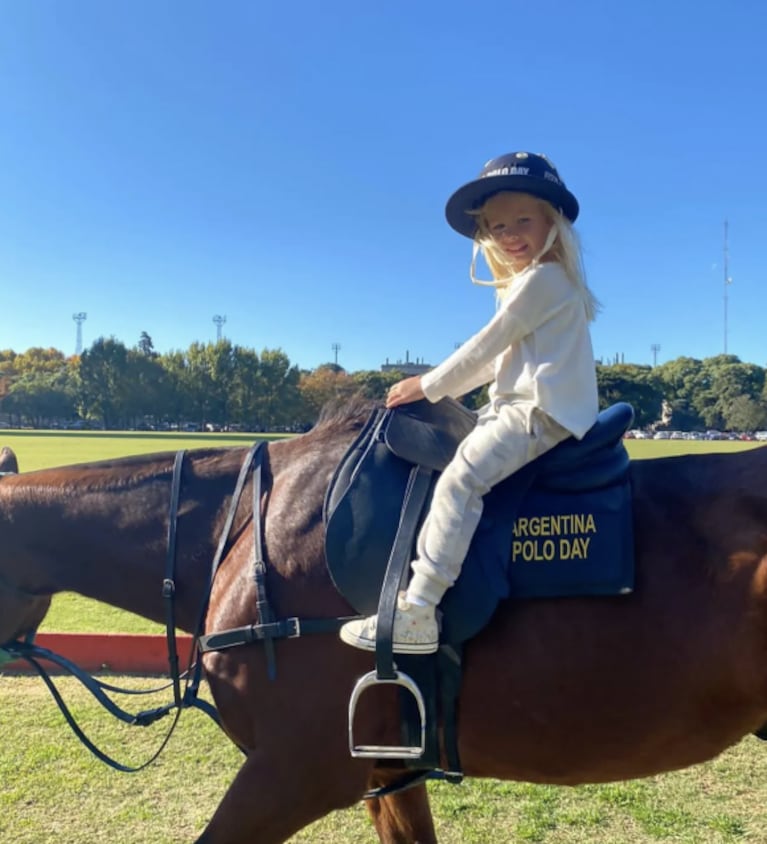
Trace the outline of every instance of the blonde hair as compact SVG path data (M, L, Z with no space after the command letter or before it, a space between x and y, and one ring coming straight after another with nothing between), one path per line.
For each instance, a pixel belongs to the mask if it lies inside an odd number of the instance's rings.
M541 255L534 259L535 263L545 260L553 260L561 265L567 276L581 293L588 321L593 321L601 308L600 303L588 286L582 258L582 250L579 237L571 222L548 202L536 197L532 197L542 210L548 221L555 229L556 235L552 245ZM477 231L474 237L474 257L472 261L471 272L472 281L479 284L486 284L496 288L498 299L503 299L519 273L515 271L507 256L489 232L485 210L485 204L471 214L477 218ZM483 282L475 278L474 273L476 254L480 251L494 279L492 282Z

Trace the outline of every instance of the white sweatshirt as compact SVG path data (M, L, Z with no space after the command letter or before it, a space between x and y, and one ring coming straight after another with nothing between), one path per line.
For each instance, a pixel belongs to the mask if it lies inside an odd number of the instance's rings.
M517 277L490 322L437 367L422 376L422 387L428 400L434 402L446 396L456 398L479 386L492 382L489 392L491 400L531 401L574 435L580 439L596 421L598 403L595 362L583 297L576 285L567 277L560 263L547 262L533 265Z

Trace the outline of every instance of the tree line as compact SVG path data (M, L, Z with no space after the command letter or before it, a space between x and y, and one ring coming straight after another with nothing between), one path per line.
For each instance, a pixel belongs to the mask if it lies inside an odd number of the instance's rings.
M32 348L24 352L0 351L0 424L43 426L77 424L108 429L190 427L251 431L302 431L313 425L325 403L360 395L382 401L389 386L403 376L399 373L366 370L349 373L332 362L310 370L300 370L281 349L265 349L259 352L223 339L215 343L192 343L187 350L158 354L149 335L144 332L135 346L129 348L113 337L98 339L79 356L67 356L55 349ZM728 354L701 359L682 357L654 367L621 363L596 366L601 408L623 400L635 407L636 427L690 430L753 431L767 428L767 397L765 369ZM476 409L488 398L485 387L463 398L466 404Z
M222 340L215 343L192 343L187 350L160 354L155 351L151 337L144 331L135 347L129 348L115 338L99 338L79 356L67 357L56 349L33 348L18 354L10 350L0 351L0 423L44 427L72 423L107 429L185 427L263 431L301 431L313 425L325 403L360 394L373 399L383 397L399 374L363 371L349 374L333 363L308 371L298 369L281 349L257 351Z

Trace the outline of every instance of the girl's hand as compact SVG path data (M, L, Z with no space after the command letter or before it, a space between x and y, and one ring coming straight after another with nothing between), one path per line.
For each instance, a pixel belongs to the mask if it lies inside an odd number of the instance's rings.
M394 384L388 392L386 400L386 408L392 408L404 404L414 402L424 398L425 395L421 386L421 376L412 376Z

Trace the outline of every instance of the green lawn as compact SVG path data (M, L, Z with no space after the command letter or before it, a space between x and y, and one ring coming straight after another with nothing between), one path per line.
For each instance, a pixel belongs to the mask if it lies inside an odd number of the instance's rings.
M95 432L19 430L15 429L7 430L0 429L0 448L7 446L13 449L18 458L20 470L24 472L44 468L109 459L138 454L208 447L247 446L258 439L274 439L283 436L274 434L190 434L147 432Z
M191 844L201 832L242 762L240 754L205 716L197 712L184 713L178 730L157 763L135 775L115 773L93 758L69 731L38 677L0 677L0 841L16 844ZM756 738L749 738L705 765L642 780L569 788L479 779L456 785L433 783L428 786L440 844L725 844L758 844L767 840L767 749ZM156 748L168 725L164 720L149 729L130 728L111 719L70 679L61 680L62 691L86 730L107 752L130 764L141 764ZM374 844L377 840L362 803L350 809L336 812L295 835L289 844ZM144 689L157 683L154 678L106 678L121 685ZM167 702L167 692L139 703L128 703L130 710ZM321 695L321 688L306 692Z
M642 459L673 456L684 454L729 453L763 447L765 443L753 441L698 441L676 440L636 440L630 439L624 441L631 459Z

